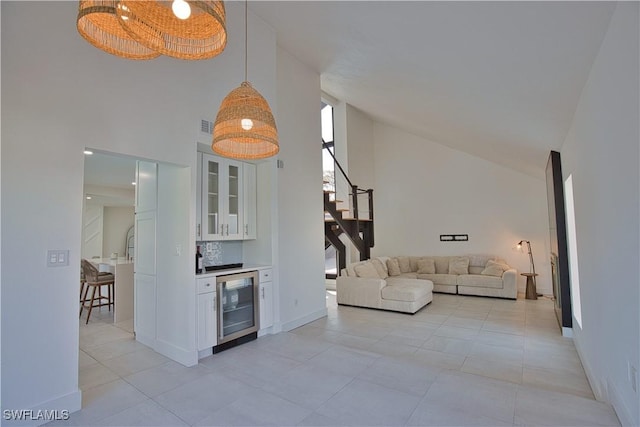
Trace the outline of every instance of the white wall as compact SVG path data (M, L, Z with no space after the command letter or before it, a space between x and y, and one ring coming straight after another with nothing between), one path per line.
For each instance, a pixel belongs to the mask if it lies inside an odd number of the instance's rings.
M371 252L376 255L446 255L484 253L494 254L503 258L520 272L529 272L529 256L513 249L520 239L530 239L538 276L538 293L552 294L549 258L549 232L545 181L444 146L386 125L374 123L373 131L375 167L374 204L376 245ZM469 234L469 242L439 242L439 234ZM525 281L519 276L519 289L524 292Z
M81 403L78 387L78 321L77 317L84 159L83 148L87 147L191 167L190 226L186 256L191 260L195 251L196 143L201 118L213 120L223 97L242 82L244 67L244 42L243 7L232 2L227 4L228 45L223 54L211 60L195 62L161 58L150 61L129 61L101 52L80 37L75 26L77 2L2 2L2 190L2 409L77 409ZM250 15L250 81L272 105L275 101L275 33L261 21ZM70 249L70 267L46 268L46 249ZM173 280L185 287L195 287L192 263L188 262ZM189 306L187 315L195 318L195 306ZM24 254L30 254L29 268L25 268Z
M291 329L326 314L324 274L324 228L322 192L322 162L320 144L320 102L321 96L319 75L306 67L285 51L278 47L277 54L277 83L278 93L277 116L280 145L279 159L284 161L284 169L278 169L278 190L277 257L280 300L280 320L285 331Z
M627 378L627 365L630 361L639 370L640 325L639 304L640 297L639 252L639 124L639 43L638 2L625 2L617 5L608 30L580 99L570 131L562 147L561 156L564 180L571 174L573 180L582 314L582 330L574 320L574 338L584 366L597 398L611 401L624 424L640 425L640 391L634 392Z
M105 206L103 217L103 245L102 254L106 257L115 252L121 257L125 257L126 241L126 236L129 228L133 226L134 220L134 207L109 206Z
M351 181L361 189L365 189L374 188L375 180L374 166L373 135L373 120L368 116L353 106L346 104L346 122L348 161L348 174ZM363 204L359 199L359 206ZM362 201L367 200L363 196ZM366 205L361 206L366 209Z

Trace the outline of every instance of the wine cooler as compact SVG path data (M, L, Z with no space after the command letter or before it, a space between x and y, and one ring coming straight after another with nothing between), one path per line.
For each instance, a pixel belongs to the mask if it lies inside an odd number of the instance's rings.
M258 271L224 275L216 277L218 311L218 320L217 324L218 330L218 352L230 346L256 338L259 327L259 300Z

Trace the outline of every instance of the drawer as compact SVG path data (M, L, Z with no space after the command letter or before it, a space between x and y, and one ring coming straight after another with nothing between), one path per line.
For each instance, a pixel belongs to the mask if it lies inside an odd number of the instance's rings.
M272 280L272 269L261 269L263 270L259 270L259 282L271 282Z
M207 278L201 278L196 280L197 284L197 293L200 294L210 292L212 292L216 290L216 279L215 275Z

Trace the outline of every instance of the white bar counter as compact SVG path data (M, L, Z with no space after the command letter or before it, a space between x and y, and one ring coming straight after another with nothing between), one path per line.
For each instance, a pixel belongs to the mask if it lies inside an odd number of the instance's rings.
M114 323L120 322L126 320L133 319L134 315L134 261L122 257L115 259L105 258L89 260L98 267L99 271L113 273L115 278L115 283L114 287L115 291Z

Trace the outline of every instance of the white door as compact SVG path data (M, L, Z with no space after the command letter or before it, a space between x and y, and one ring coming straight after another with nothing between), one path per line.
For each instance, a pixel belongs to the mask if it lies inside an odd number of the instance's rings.
M134 303L135 307L134 314L134 328L136 335L136 339L145 344L152 346L156 336L156 234L157 212L157 163L138 161L136 167L136 175L135 240Z

